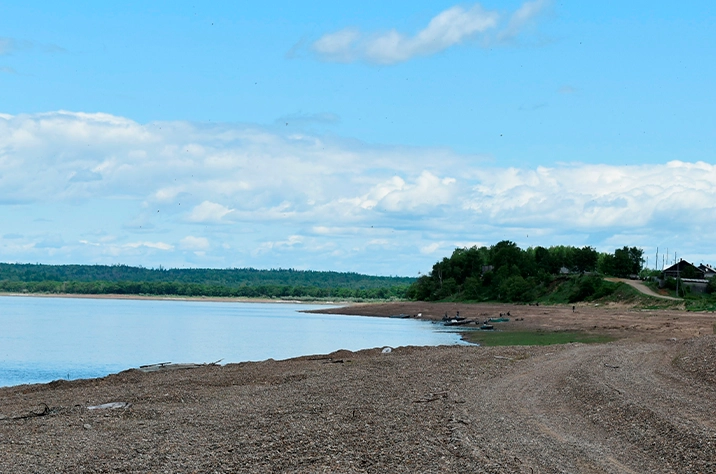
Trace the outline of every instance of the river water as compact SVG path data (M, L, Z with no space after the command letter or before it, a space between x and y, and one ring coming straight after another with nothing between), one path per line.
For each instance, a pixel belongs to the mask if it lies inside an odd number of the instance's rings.
M288 303L257 303L160 300L126 300L6 296L0 298L0 386L48 382L54 380L99 377L141 365L164 362L227 363L289 358L304 355L329 353L339 349L357 350L376 347L416 345L423 346L460 344L459 334L445 331L441 325L418 320L300 313L300 311L326 306Z

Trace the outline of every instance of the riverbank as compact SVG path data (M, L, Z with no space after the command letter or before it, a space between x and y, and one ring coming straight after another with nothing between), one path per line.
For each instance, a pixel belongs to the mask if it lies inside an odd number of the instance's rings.
M463 303L398 302L393 303L356 304L345 307L318 309L309 312L315 313L389 317L403 315L417 319L437 321L443 319L446 314L450 317L458 316L474 321L484 321L491 318L507 317L510 321L496 324L496 328L508 331L582 331L621 339L625 338L642 341L659 341L673 337L680 339L715 333L716 312L691 312L675 309L645 309L617 303L610 303L605 305L580 303L573 306L563 305L523 305L496 303L469 304Z
M0 388L0 472L291 472L295 473L470 472L511 473L554 472L680 472L714 472L716 468L716 427L712 426L716 403L716 336L712 335L716 315L665 311L639 311L629 308L550 307L422 304L424 317L437 317L451 308L468 317L507 312L545 330L601 324L622 337L619 341L607 344L506 347L447 346L343 351L282 361L268 361L145 373L134 369L100 379ZM395 314L413 312L418 307L395 305L380 308L354 306L344 311Z
M326 305L349 305L353 303L347 301L330 301L307 299L282 299L231 297L184 296L140 295L106 294L78 294L74 293L70 294L62 293L0 293L0 297L29 297L52 298L86 299L117 300L139 300L162 301L189 301L239 303L278 303L301 304Z
M713 472L716 467L716 430L712 423L716 403L715 388L716 336L651 343L624 341L610 344L491 348L460 346L338 352L324 356L148 373L133 370L99 379L0 389L0 472L218 472L367 473L462 472L521 473L544 472Z

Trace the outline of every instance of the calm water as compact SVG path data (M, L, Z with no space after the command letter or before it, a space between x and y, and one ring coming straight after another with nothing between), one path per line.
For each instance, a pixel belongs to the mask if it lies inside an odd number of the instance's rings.
M383 346L430 345L460 344L459 334L444 331L440 325L422 321L396 319L299 313L298 311L322 307L315 305L133 300L117 300L21 297L0 297L0 386L102 376L141 365L163 362L211 362L222 359L222 363L290 358L303 355L328 353L340 349L356 350Z

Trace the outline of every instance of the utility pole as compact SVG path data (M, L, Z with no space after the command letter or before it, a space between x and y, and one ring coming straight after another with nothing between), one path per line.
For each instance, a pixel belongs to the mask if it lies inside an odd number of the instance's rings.
M680 265L676 261L677 271L676 291L676 296L679 297L679 287L680 275L679 271L680 269ZM676 253L675 251L674 255L675 261L677 260Z

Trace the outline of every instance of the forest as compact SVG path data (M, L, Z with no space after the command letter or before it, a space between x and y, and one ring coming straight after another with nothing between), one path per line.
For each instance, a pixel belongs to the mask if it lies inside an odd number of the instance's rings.
M231 269L152 269L122 265L56 265L0 263L0 292L27 293L105 294L173 296L243 297L254 298L290 298L395 299L405 298L405 292L415 278L374 276L352 273L287 269L260 270L251 268Z
M105 294L196 297L222 297L362 300L481 301L570 303L592 300L612 295L619 285L605 280L602 276L635 277L643 271L643 250L626 246L611 253L598 252L592 247L557 246L520 248L513 242L505 240L489 247L456 248L451 255L435 263L429 273L418 278L375 276L352 273L282 269L261 270L252 268L216 269L153 269L120 265L57 265L0 263L0 292L101 295Z
M457 248L451 255L434 264L431 272L418 278L407 291L406 295L409 299L428 301L448 300L475 301L532 302L544 298L566 282L569 287L568 295L562 295L566 303L599 298L611 294L616 288L616 284L603 280L602 275L621 277L637 276L643 268L643 251L635 247L624 247L611 253L600 253L588 246L580 248L568 246L534 247L523 250L512 241L502 241L490 247Z

